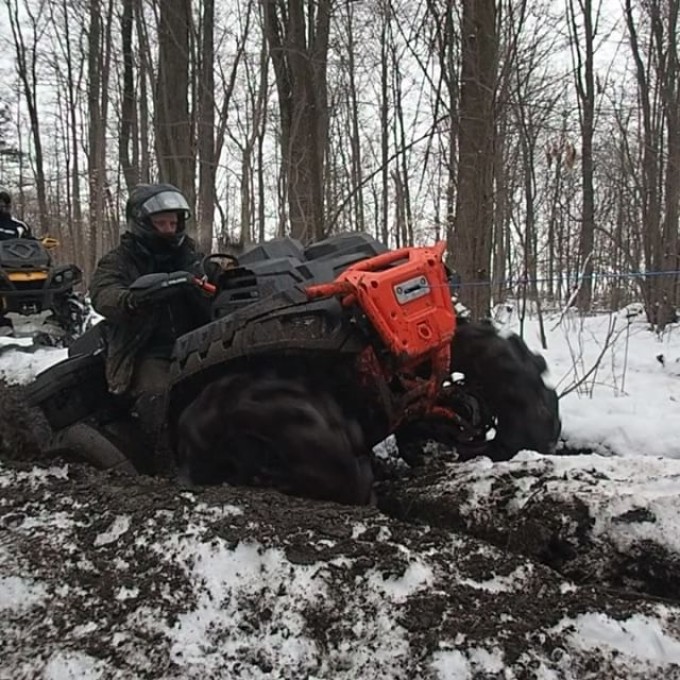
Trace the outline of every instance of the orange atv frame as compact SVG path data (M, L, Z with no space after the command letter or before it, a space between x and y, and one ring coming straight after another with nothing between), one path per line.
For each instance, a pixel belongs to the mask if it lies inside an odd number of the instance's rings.
M405 248L385 253L349 266L333 283L310 286L305 290L310 299L334 296L341 296L343 306L358 306L377 333L387 353L369 345L359 358L359 370L366 380L381 378L388 381L396 377L400 380L404 389L401 408L392 410L400 415L391 423L394 428L404 420L416 415L431 414L444 415L455 419L455 415L436 406L436 400L446 379L450 376L451 346L456 327L456 317L442 260L446 247L445 241L431 248Z

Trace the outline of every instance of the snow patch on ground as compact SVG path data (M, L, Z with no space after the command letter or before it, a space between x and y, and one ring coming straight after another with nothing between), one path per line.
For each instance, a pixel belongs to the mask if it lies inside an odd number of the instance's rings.
M680 640L676 637L671 637L662 627L659 619L641 615L635 615L623 620L615 620L602 613L587 613L572 619L564 619L552 632L568 634L568 639L575 648L585 652L600 651L613 658L644 660L655 666L674 664L680 665ZM659 607L658 613L663 620L667 612L664 607Z
M509 511L521 512L523 506L543 494L569 503L576 497L587 506L594 523L592 530L594 536L606 535L623 552L636 542L652 541L680 554L680 460L647 458L643 459L603 457L595 454L572 456L544 456L531 452L522 452L510 461L490 465L488 460L474 460L461 466L461 472L471 479L476 501L483 502L489 495L480 494L479 488L490 489L501 478L516 480L515 494L508 504ZM471 511L473 501L467 504Z
M43 486L49 482L52 477L63 479L68 478L68 466L52 466L45 468L41 468L37 467L27 471L18 471L14 470L6 475L0 476L0 488L18 483L28 482L33 489Z
M469 586L475 589L482 590L492 593L497 593L513 591L521 589L528 578L530 578L533 572L533 565L529 564L517 568L510 574L506 576L494 576L493 578L483 581L476 581L469 579L461 579L461 583Z
M537 319L532 317L525 326L525 339L529 347L544 354L550 370L548 381L557 387L558 394L573 387L600 360L599 366L579 387L560 399L564 439L569 447L592 450L605 455L667 457L680 458L680 401L680 326L670 326L661 338L651 331L643 316L626 319L626 309L617 314L581 318L569 312L564 318L546 316L547 350L542 350ZM513 315L506 323L506 330L519 331L519 320Z
M68 353L66 349L58 348L44 348L36 349L29 338L16 338L0 337L0 379L10 384L26 384L30 382L42 371L54 364L66 358Z
M372 574L369 580L371 586L388 598L393 602L399 603L403 602L409 597L419 591L431 586L434 580L432 569L418 560L414 560L408 567L402 576L397 578L393 577L386 577L379 573Z
M130 527L130 518L127 516L117 516L114 520L108 530L99 534L94 541L94 545L97 547L116 542L118 538L127 532Z
M37 583L31 579L14 576L0 577L0 611L11 610L16 610L33 607L42 604L46 597L46 589L39 583Z
M99 680L105 676L105 672L107 665L103 662L81 652L61 651L52 655L47 662L44 669L42 677L46 680Z
M488 675L503 672L506 668L503 651L499 649L488 650L481 648L474 648L463 651L451 650L436 652L433 656L432 668L436 672L438 680L471 680L479 674Z

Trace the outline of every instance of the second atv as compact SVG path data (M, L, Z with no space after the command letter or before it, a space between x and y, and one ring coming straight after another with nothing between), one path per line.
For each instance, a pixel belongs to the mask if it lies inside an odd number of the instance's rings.
M479 454L505 460L523 448L549 453L557 442L560 429L556 394L543 383L544 360L530 352L520 337L501 338L491 326L458 320L451 299L449 273L442 261L444 246L390 250L365 234L342 234L305 248L288 238L255 246L218 277L212 305L214 321L177 340L164 424L166 457L180 474L199 484L226 483L269 486L291 494L350 503L368 503L372 487L371 448L393 433L402 448L433 438L454 446L462 460ZM31 402L42 409L54 430L53 451L86 459L101 467L155 473L164 467L143 448L124 400L107 393L103 357L92 330L70 349L71 357L40 375L31 390ZM179 272L154 285L197 285L196 278Z
M13 325L17 335L22 335L17 326L26 325L36 344L55 346L69 346L82 332L89 312L83 296L73 290L82 280L82 272L76 265L55 265L49 252L60 244L56 239L49 237L39 239L23 238L0 241L0 316L12 319L8 315L14 316L16 320Z

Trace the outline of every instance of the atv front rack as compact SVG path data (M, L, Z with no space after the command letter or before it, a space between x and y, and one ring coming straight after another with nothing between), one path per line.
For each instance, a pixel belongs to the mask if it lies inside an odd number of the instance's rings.
M429 355L438 348L449 347L455 331L456 319L442 258L447 245L444 241L431 248L405 248L385 253L349 266L333 283L310 286L305 290L310 298L341 296L345 306L358 305L379 334L386 347L394 356L405 359L419 359Z
M455 331L456 319L442 258L447 244L441 242L432 248L405 248L381 254L350 266L332 283L310 286L305 290L310 299L338 296L345 307L358 306L378 335L387 353L370 344L359 358L359 372L364 383L388 382L395 377L401 382L402 390L398 403L386 404L387 413L395 414L392 427L405 418L431 411L443 383L450 375L451 344Z

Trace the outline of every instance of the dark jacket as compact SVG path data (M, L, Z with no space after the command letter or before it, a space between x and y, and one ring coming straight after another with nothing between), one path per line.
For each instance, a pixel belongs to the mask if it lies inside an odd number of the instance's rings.
M5 240L21 238L30 238L32 237L30 229L23 221L17 219L6 213L0 213L0 240Z
M142 354L169 355L174 338L210 321L209 300L197 289L186 288L178 291L174 297L159 304L150 305L133 311L129 308L130 284L144 274L185 270L199 274L201 256L190 239L186 239L183 245L169 256L160 257L145 249L132 234L126 233L121 239L121 243L100 260L91 280L90 291L93 308L105 318L104 335L107 346L106 373L110 391L120 395L129 388L138 357Z

